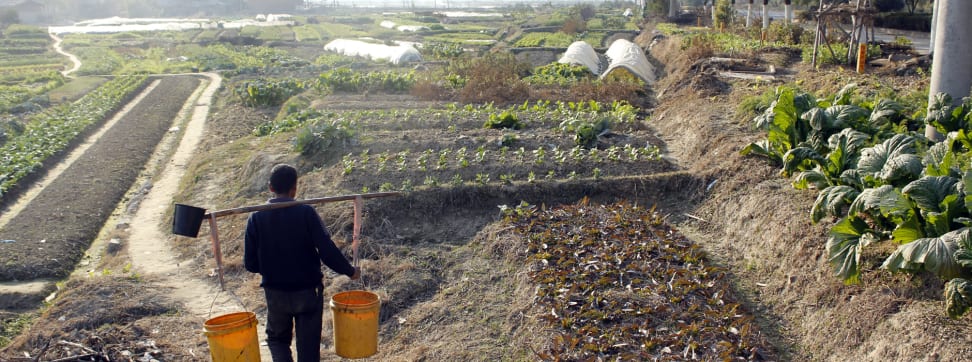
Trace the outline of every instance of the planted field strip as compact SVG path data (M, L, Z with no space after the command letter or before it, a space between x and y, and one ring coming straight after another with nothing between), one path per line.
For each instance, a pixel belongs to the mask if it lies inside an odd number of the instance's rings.
M600 181L607 178L626 177L674 171L676 167L660 157L659 140L639 128L633 112L620 103L607 108L593 103L562 104L554 106L542 104L513 107L522 115L523 130L483 128L484 123L497 117L495 107L450 107L446 109L422 109L386 111L324 112L319 122L328 122L332 125L352 129L357 139L353 147L345 148L339 165L341 177L340 185L348 191L383 191L452 188L464 186L513 185L572 180ZM575 120L608 120L617 134L603 135L597 147L578 146L574 131L568 131L565 125ZM283 128L291 125L278 123Z
M80 259L118 203L130 187L159 142L199 83L198 79L191 77L172 77L162 79L157 87L114 126L110 129L76 161L34 198L28 206L10 220L0 231L0 240L14 240L0 244L0 281L26 280L67 276Z
M294 35L296 41L318 41L326 39L321 33L317 27L306 25L302 25L293 27Z
M53 64L63 64L63 58L55 53L46 54L16 55L12 55L0 54L0 67L36 66L38 65Z
M63 66L59 63L51 63L49 64L35 64L18 66L0 67L0 77L15 76L22 78L27 78L32 73L37 73L60 70Z
M57 107L30 120L24 132L6 143L0 149L0 199L24 178L43 167L49 157L59 154L75 142L79 136L93 124L101 122L110 114L117 110L120 105L130 99L138 89L144 86L146 78L142 76L120 77L108 82L74 103Z
M626 143L624 146L612 146L606 149L587 149L577 146L570 148L553 147L549 148L540 147L529 149L522 147L512 149L504 146L482 145L475 149L460 148L456 149L428 149L417 152L407 150L374 154L363 152L357 155L349 154L342 159L344 185L353 190L363 187L378 189L391 187L407 191L411 187L429 187L460 186L467 183L485 184L496 183L508 184L571 179L599 179L610 177L639 175L675 171L675 166L662 159L657 147L636 147ZM394 180L403 184L384 185L386 180Z
M634 125L636 116L634 107L621 103L614 105L609 104L599 105L596 111L591 109L590 103L558 103L543 102L506 108L499 108L491 105L479 106L461 106L450 104L443 108L369 110L347 110L337 109L340 105L333 106L333 110L325 111L326 119L354 123L356 127L371 130L442 130L446 129L459 130L475 130L482 129L486 121L493 115L508 111L518 116L527 129L541 128L555 128L569 118L591 118L600 115L608 117L619 127L628 127Z
M494 184L485 186L471 185L422 190L406 193L400 198L375 200L366 204L367 214L377 220L393 220L394 225L407 225L407 227L393 227L386 231L393 233L392 239L458 244L467 243L474 235L456 234L457 229L475 232L495 221L500 211L497 207L503 205L514 207L522 202L551 207L556 205L573 204L584 198L589 198L591 203L610 203L622 199L648 207L656 206L663 210L678 210L699 202L704 195L704 189L709 180L687 172L670 172L628 177L622 177L593 182L582 180L558 182L524 183L512 186ZM373 225L376 234L381 232L382 225ZM451 227L450 222L463 223L462 227ZM403 208L410 211L401 212Z
M713 360L753 359L756 355L753 347L766 347L753 317L737 301L732 290L728 270L710 265L701 247L681 235L664 221L664 217L646 205L617 204L596 206L582 203L545 210L530 208L506 209L507 222L517 235L528 241L527 262L531 264L530 278L537 284L536 301L547 313L540 317L555 333L550 344L537 356L544 360L583 360L606 354L625 360L659 360L678 350L694 359Z

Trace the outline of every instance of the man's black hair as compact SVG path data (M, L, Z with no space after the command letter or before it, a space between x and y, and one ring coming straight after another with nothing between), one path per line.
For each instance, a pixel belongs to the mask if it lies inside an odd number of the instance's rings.
M278 164L271 169L270 182L269 180L270 186L275 193L284 194L290 191L296 186L297 178L297 171L293 166L286 164Z

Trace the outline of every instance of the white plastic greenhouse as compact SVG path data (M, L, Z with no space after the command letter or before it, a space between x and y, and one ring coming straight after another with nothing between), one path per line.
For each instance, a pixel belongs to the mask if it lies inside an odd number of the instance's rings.
M591 45L583 41L574 41L567 49L563 56L558 61L559 63L568 64L586 67L593 75L600 75L601 66L599 57Z
M655 83L656 79L654 68L648 60L643 51L639 46L625 39L616 39L605 53L610 62L606 70L599 76L603 78L618 69L625 69L635 76L649 84Z
M639 46L625 39L619 39L614 41L605 53L608 63L604 64L592 46L583 41L578 41L571 44L563 55L557 62L561 63L583 66L593 74L603 79L618 70L625 70L647 83L651 84L655 82L656 78L653 67Z
M397 30L403 32L416 32L430 30L430 28L425 26L417 25L398 25L394 22L385 20L380 23L379 25L384 28Z
M325 45L324 50L334 52L348 56L359 56L368 58L372 60L385 60L397 65L402 63L417 62L422 60L420 53L411 44L402 44L395 46L365 42L365 41L342 39L336 39Z

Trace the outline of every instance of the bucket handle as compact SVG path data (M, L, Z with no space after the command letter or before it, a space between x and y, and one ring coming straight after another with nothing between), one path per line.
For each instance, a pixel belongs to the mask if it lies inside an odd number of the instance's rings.
M250 312L254 312L248 308L241 298L232 291L225 288L220 288L214 296L209 309L209 314L207 318L208 319L212 317L214 305L220 294L225 291L228 295L242 307L243 311Z

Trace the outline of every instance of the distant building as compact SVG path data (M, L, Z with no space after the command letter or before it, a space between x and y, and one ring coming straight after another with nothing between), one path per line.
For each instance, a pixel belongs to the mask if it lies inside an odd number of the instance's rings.
M42 24L48 22L48 16L47 7L43 4L33 0L11 0L6 1L0 1L0 11L6 11L11 10L16 12L21 23L30 24Z

